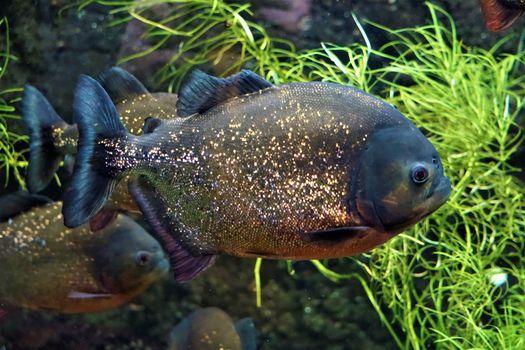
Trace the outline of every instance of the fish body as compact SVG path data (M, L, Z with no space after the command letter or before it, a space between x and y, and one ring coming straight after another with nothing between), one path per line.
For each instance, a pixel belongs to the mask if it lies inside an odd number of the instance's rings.
M255 328L251 319L247 318L234 323L230 316L219 308L213 307L209 307L196 310L178 324L171 332L169 350L214 350L218 349L229 350L256 350L256 341Z
M27 181L28 187L31 192L38 192L42 190L48 185L63 159L69 163L76 153L78 130L76 124L69 124L60 117L41 92L30 85L26 85L22 102L23 110L22 116L30 134L30 154ZM170 119L176 117L176 109L177 95L169 93L151 93L130 73L118 67L114 67L100 75L99 80L110 96L124 124L131 134L141 134L145 119L153 117L160 119ZM127 190L127 185L124 181L114 192L109 204L113 207L126 210L130 212L140 212Z
M97 131L87 131L95 144L88 153L80 149L72 184L66 193L64 211L67 226L73 226L86 220L97 210L105 194L124 175L142 176L130 186L132 194L176 265L176 243L190 256L211 256L220 253L242 256L293 259L321 259L359 254L385 242L440 207L450 194L450 181L444 176L440 159L435 149L414 124L390 105L360 90L346 86L320 82L296 83L274 86L250 72L244 71L238 75L221 80L197 72L179 95L178 111L184 119L162 121L148 133L138 137L127 133L115 113L112 117L97 121ZM76 101L80 128L88 130L94 119L104 114L91 108L89 100L104 99L103 92L91 78L83 77L77 90ZM81 197L85 185L93 190L88 197ZM412 177L418 170L419 184Z
M511 27L521 16L525 10L525 0L479 0L480 5L486 24L487 29L493 32L497 32L505 30Z
M99 231L93 232L87 224L71 229L64 227L60 201L30 209L0 224L0 307L18 307L36 310L45 310L69 313L95 312L117 307L129 301L159 279L167 274L169 265L159 244L139 225L123 214L118 214L116 218Z

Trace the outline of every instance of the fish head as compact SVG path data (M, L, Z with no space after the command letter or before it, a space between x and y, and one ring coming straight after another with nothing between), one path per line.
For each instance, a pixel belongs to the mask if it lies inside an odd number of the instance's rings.
M415 126L410 128L387 128L376 132L370 139L359 158L359 163L356 169L356 181L352 183L350 187L351 197L350 210L358 216L365 226L372 227L379 231L395 234L403 231L442 206L448 198L451 192L451 182L444 174L442 162L435 148Z
M159 243L150 235L140 225L130 218L120 213L113 223L105 229L111 230L111 234L108 242L104 248L100 258L97 264L104 285L112 291L116 290L120 292L124 292L143 288L163 277L169 272L169 263Z

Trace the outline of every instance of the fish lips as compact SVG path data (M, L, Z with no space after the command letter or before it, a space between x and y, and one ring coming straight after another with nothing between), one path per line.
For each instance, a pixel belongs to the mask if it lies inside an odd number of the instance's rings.
M404 219L397 223L391 223L384 225L385 220L382 220L377 212L376 213L378 219L382 224L383 230L392 234L397 234L402 232L423 219L433 213L443 205L448 199L452 190L451 181L444 175L435 187L431 188L426 196L427 200L422 207L416 210L412 216Z

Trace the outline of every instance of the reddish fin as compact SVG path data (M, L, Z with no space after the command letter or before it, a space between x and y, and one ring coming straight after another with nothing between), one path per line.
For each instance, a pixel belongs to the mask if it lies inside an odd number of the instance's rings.
M501 0L479 0L481 9L486 21L486 26L489 31L496 32L502 31L507 29L523 14L523 9L513 8L507 5L503 4Z
M185 282L192 279L212 265L216 259L216 255L210 254L193 254L182 246L177 240L177 232L174 232L172 224L169 217L168 211L161 198L153 187L143 178L138 178L129 182L129 191L137 203L141 211L153 230L153 234L159 241L164 250L169 257L172 270L174 275L174 279L178 282Z
M117 215L117 211L111 209L103 208L89 220L89 223L91 231L98 231L103 229L108 225L115 219Z
M1 309L0 307L0 322L8 313L8 311L4 309Z

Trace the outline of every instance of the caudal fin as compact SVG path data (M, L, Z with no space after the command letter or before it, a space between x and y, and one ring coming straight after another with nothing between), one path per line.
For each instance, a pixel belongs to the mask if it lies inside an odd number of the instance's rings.
M101 139L110 140L125 136L127 132L110 97L97 81L86 75L81 75L75 92L74 105L74 118L79 130L79 139L77 149L77 155L74 170L70 184L64 195L63 215L65 225L69 227L75 227L84 223L100 210L118 182L118 174L109 174L104 157L104 148L98 143Z
M22 118L25 123L29 133L29 139L30 146L29 161L26 181L30 192L38 192L44 189L51 181L55 172L56 172L63 157L62 153L55 145L55 136L57 131L64 130L69 126L56 112L44 96L34 87L30 85L25 85L24 94L22 101Z

